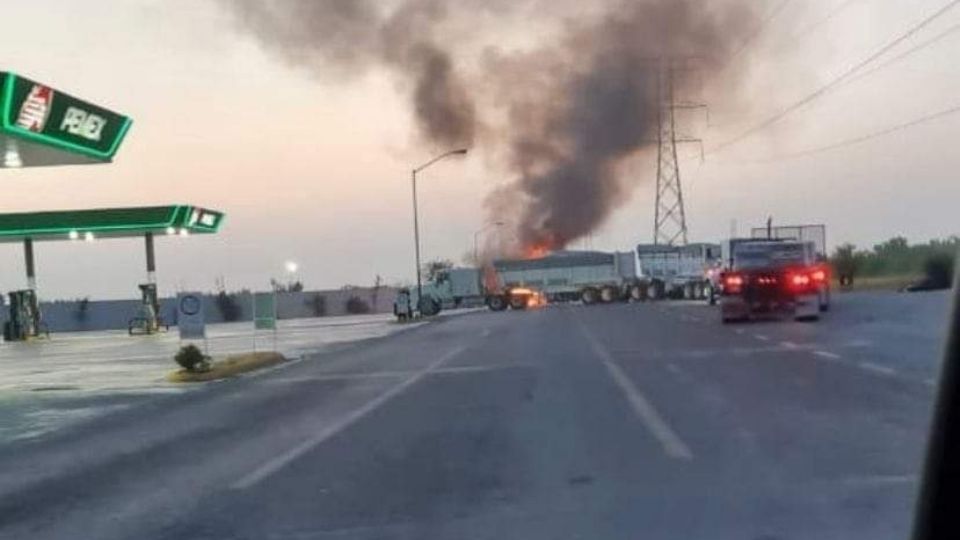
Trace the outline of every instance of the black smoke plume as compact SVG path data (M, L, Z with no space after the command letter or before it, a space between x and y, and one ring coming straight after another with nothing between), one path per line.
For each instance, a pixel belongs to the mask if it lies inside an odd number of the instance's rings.
M519 250L561 248L599 227L628 197L639 179L622 174L625 163L655 145L664 96L664 66L680 64L697 66L697 76L674 75L676 94L696 92L693 81L702 80L725 67L733 52L757 26L757 2L750 0L602 0L582 4L571 0L398 0L380 3L368 0L222 0L263 45L288 61L322 75L331 71L347 75L376 66L387 67L405 82L420 135L439 146L476 144L502 160L514 180L492 191L485 204L492 219L514 226ZM559 29L534 47L508 49L499 45L498 25L470 24L475 19L501 19L505 24L533 14L539 18L555 18ZM471 72L464 67L464 53L453 44L477 41L486 42ZM455 24L461 35L443 33L448 24ZM563 17L563 7L571 8L576 17Z

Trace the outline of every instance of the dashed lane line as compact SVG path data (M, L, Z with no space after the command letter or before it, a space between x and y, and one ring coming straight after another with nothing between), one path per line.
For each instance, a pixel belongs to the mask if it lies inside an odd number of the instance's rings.
M596 356L600 358L608 374L624 395L633 411L658 441L666 455L671 458L681 460L691 460L693 455L690 449L669 425L666 421L614 360L610 354L599 342L580 320L576 319L577 324L590 345Z
M896 375L896 371L894 369L876 364L871 362L863 361L856 363L860 368L876 373L887 376L891 376Z
M840 355L828 351L818 350L814 350L813 354L820 357L831 360L838 360L842 358Z
M241 490L250 488L272 475L317 446L359 421L392 399L398 396L445 363L451 360L466 350L466 346L461 346L448 352L426 367L418 371L353 411L292 448L270 459L231 485L232 489Z
M768 336L760 334L754 334L754 338L755 338L762 341L769 341L770 339Z

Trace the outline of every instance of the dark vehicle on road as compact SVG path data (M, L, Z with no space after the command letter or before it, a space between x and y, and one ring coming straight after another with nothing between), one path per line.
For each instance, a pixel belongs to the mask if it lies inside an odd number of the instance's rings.
M761 240L738 243L733 250L731 266L721 275L721 291L720 302L721 318L724 323L749 319L759 314L787 314L798 320L812 321L819 319L819 314L829 308L830 292L828 267L817 259L813 244L809 242Z

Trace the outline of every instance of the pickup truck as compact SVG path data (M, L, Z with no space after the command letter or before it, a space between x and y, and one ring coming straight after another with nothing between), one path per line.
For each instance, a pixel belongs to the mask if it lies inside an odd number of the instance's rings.
M819 319L820 313L828 310L830 299L830 274L828 266L817 257L815 245L811 242L780 240L755 240L747 242L739 242L733 247L730 265L720 274L720 308L722 323L752 319L759 314L787 314L799 321L814 321Z

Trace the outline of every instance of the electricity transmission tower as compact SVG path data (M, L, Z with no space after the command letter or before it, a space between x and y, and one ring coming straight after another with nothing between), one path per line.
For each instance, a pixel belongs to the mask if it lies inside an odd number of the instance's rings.
M661 60L657 72L658 127L657 136L658 151L654 233L653 238L654 244L679 245L687 245L687 227L679 162L677 156L677 145L681 143L699 143L703 152L702 140L677 134L675 111L681 109L692 109L705 108L704 103L680 102L675 99L674 88L676 73L683 70L689 70L685 62L673 60Z

